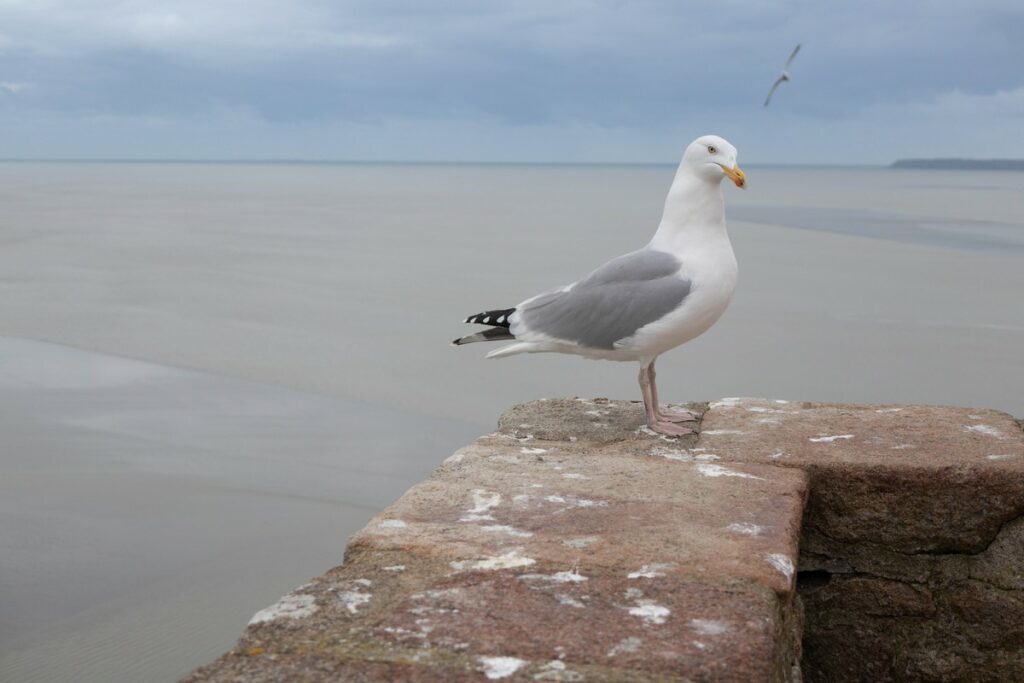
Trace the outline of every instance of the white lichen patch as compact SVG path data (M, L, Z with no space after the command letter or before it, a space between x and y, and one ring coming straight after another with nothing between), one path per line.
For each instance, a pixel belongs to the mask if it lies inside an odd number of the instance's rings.
M696 469L701 475L709 477L734 477L760 480L764 478L747 473L732 470L717 464L697 464Z
M746 399L739 397L727 397L710 403L709 407L713 409L718 408L735 408Z
M818 437L812 437L808 440L813 443L833 443L838 440L846 440L854 438L854 434L845 434L841 435L822 435Z
M398 519L388 519L383 521L379 524L379 528L392 529L405 528L409 525L405 521Z
M576 671L568 669L565 663L560 660L555 659L548 662L537 674L533 676L533 680L542 681L575 682L584 680L583 675Z
M720 459L718 455L711 453L703 453L704 448L696 448L687 450L683 449L674 449L657 446L650 450L649 455L656 457L660 457L668 460L684 462L707 462Z
M548 449L541 448L527 447L523 447L519 450L522 454L531 455L537 455L547 453Z
M453 464L461 462L464 458L465 454L461 452L456 452L444 460L442 464Z
M395 573L399 573L405 571L406 567L405 565L391 565L383 567L384 571Z
M729 630L728 625L721 621L706 619L692 619L690 622L690 627L702 635L720 635Z
M965 426L964 430L971 433L981 434L987 436L999 439L1005 438L1004 437L1003 433L998 429L989 425L983 424L978 424L974 425Z
M715 429L713 430L706 430L701 432L701 436L733 435L740 435L744 433L744 432L740 430L730 429Z
M415 593L410 595L410 599L417 600L429 599L433 600L446 599L450 599L462 593L463 589L459 587L453 587L442 589L431 589Z
M585 604L579 600L568 595L562 594L558 594L556 597L560 605L578 608L585 608Z
M1000 460L1005 460L1017 457L1021 457L1021 454L990 454L985 457L989 460L997 461Z
M730 523L726 528L731 531L738 533L754 536L758 536L764 531L764 527L756 524L743 522Z
M530 499L530 496L526 494L518 494L513 497L512 501L514 505L524 505L528 503Z
M554 494L545 497L544 500L551 503L567 505L571 507L585 508L604 507L608 505L607 501L599 501L583 498L579 498L572 496L566 496Z
M536 560L521 555L518 548L500 555L473 560L451 561L450 566L457 571L492 571L529 566L535 564Z
M642 644L642 639L635 637L628 637L621 640L607 653L607 657L613 657L621 653L632 653L638 651Z
M629 614L643 619L646 624L653 625L659 625L664 624L671 611L665 606L657 604L651 600L638 600L637 606L629 608Z
M551 574L524 574L517 577L521 580L537 580L554 583L579 583L589 580L586 576L580 574L574 569L570 571L562 571Z
M669 443L677 443L677 437L660 434L652 430L646 425L641 425L633 434L656 438Z
M317 610L314 596L302 594L288 594L272 605L255 613L247 624L251 626L257 624L270 622L280 619L300 619L313 615Z
M786 455L784 451L775 451L777 452L772 453L769 457L774 460L780 459Z
M687 462L692 462L694 458L693 454L689 451L677 449L672 449L656 446L650 450L650 456L659 457L669 460Z
M788 414L790 411L775 408L771 408L756 406L752 407L748 407L745 409L749 412L759 413L766 414L764 413L773 414Z
M561 543L566 546L577 549L581 549L599 541L601 537L595 536L588 536L571 539L567 539Z
M472 491L473 501L473 505L460 520L464 522L483 521L493 521L494 517L488 511L500 505L502 498L501 493L489 492L483 489L475 489Z
M650 578L665 577L665 570L669 569L672 565L661 563L652 563L643 566L638 570L628 574L629 579Z
M567 479L586 480L591 478L581 473L570 472L568 473L562 473L561 476Z
M913 444L897 444L893 446L892 445L891 449L896 450L913 449L917 446Z
M533 536L533 532L522 530L506 525L487 525L479 527L482 531L505 534L511 536L527 538Z
M518 658L501 656L493 657L488 657L482 656L478 658L481 665L481 670L489 680L496 680L508 677L516 673L520 668L526 664L526 661Z
M879 414L900 412L904 409L900 408L886 408L884 409L876 409L874 412Z
M362 605L370 601L372 595L361 591L358 589L353 590L341 591L336 594L349 613L354 614L358 613L358 608Z
M787 580L791 580L794 572L794 566L792 561L787 555L779 553L774 553L766 556L766 558L773 567L785 576Z

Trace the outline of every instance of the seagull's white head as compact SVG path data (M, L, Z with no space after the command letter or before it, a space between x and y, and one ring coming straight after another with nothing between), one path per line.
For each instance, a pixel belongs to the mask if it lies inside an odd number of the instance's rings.
M737 164L737 150L733 145L723 138L713 135L705 135L697 139L688 146L684 153L682 164L699 177L711 182L718 183L724 178L728 177L737 187L745 188L746 176Z

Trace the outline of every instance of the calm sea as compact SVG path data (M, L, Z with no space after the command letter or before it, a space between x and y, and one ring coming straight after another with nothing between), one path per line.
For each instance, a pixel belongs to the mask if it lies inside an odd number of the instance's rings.
M0 171L0 415L6 446L0 453L0 681L172 680L231 646L250 614L340 560L346 536L473 435L491 430L500 411L514 402L565 395L640 397L631 365L544 356L484 361L485 344L452 349L448 340L467 332L460 319L485 308L510 306L536 292L574 280L605 260L644 244L656 226L673 168L604 166L3 163ZM672 401L743 395L827 401L952 404L993 407L1024 416L1024 173L752 167L748 191L725 188L730 231L740 265L740 285L732 307L711 332L658 361L662 393Z

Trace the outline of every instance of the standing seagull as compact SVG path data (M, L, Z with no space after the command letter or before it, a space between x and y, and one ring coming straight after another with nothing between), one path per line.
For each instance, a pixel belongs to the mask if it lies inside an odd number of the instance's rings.
M726 229L721 180L727 177L743 189L746 175L736 164L737 150L725 139L710 135L699 138L687 147L666 199L662 219L654 236L645 247L610 261L577 282L528 299L513 308L486 311L469 317L464 322L491 326L486 330L454 340L454 345L483 341L516 340L486 355L491 359L522 353L551 352L574 354L589 358L640 362L639 380L648 426L657 433L678 437L694 431L675 423L696 420L692 412L663 409L658 402L654 363L659 355L700 335L719 319L731 300L737 280L737 264Z
M781 74L772 86L763 105L767 108L773 95L776 90L783 82L787 82L791 80L788 71L788 69L801 48L801 44L798 44L793 51L787 61Z

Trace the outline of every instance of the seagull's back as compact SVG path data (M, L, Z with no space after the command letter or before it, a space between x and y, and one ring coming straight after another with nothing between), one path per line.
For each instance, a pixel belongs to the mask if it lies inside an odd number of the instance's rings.
M554 340L572 343L566 351L583 355L608 356L608 352L625 351L630 337L652 321L660 319L678 309L690 294L691 282L682 273L682 263L674 254L648 246L611 260L576 283L532 298L517 306L510 330L517 339L542 343Z

